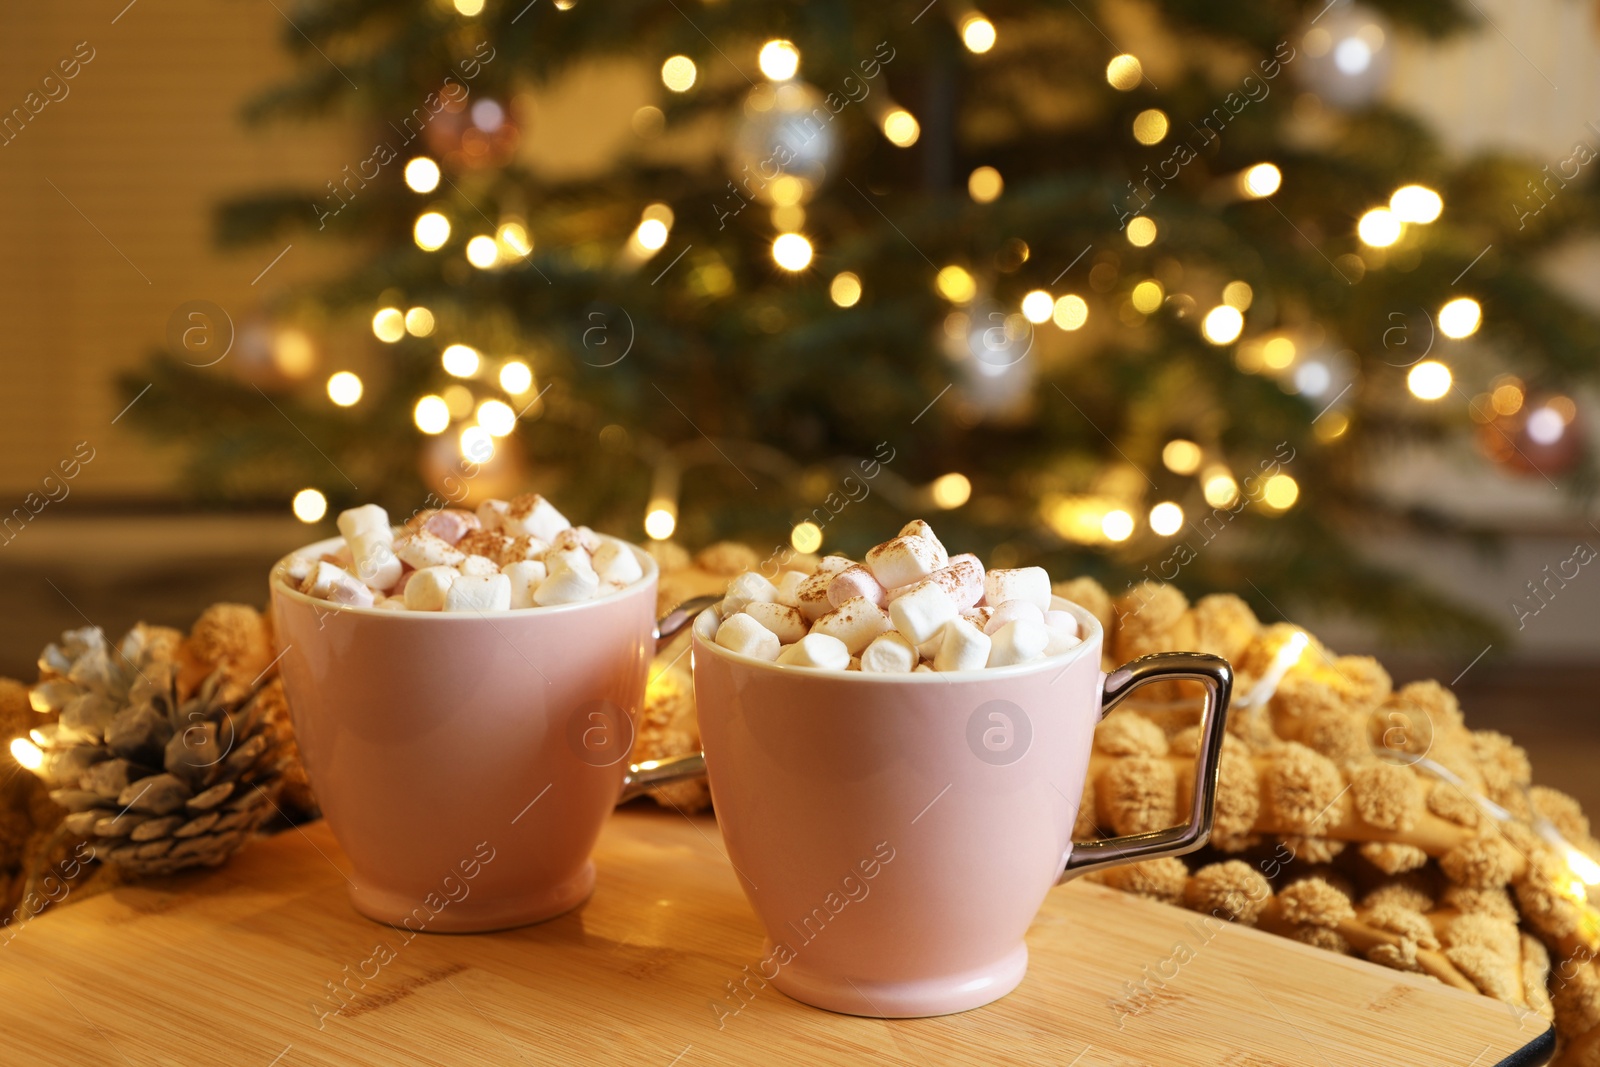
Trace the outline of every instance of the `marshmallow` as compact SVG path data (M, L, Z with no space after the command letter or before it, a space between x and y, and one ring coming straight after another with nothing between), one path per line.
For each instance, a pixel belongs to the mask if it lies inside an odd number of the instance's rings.
M798 592L801 585L811 576L806 573L798 570L787 570L782 573L775 585L777 594L775 599L778 603L793 607L799 608Z
M931 665L924 663L920 663L913 669L913 673L933 673L934 669Z
M502 523L505 530L513 534L526 533L552 543L557 535L571 526L570 522L552 505L539 494L523 494L512 499L508 504Z
M918 650L898 632L891 630L876 637L860 655L860 671L872 673L906 673L912 671L919 661Z
M375 604L373 590L340 566L320 560L301 585L301 592L314 597L350 606L369 607Z
M853 560L845 556L837 555L828 555L818 560L815 569L810 573L815 574L830 575L835 574L855 564Z
M1019 600L1011 600L995 605L991 605L992 611L990 619L984 628L985 632L992 636L1003 626L1018 619L1026 619L1044 626L1044 613L1030 602Z
M881 608L886 602L886 590L873 576L871 571L864 565L855 564L834 574L827 585L827 599L834 608L855 597L864 597Z
M878 545L866 552L865 562L873 577L887 589L893 589L919 581L944 565L943 550L934 542L919 536L900 536Z
M397 611L402 611L406 610L406 605L401 598L391 596L375 601L374 607L382 610Z
M451 583L445 595L444 610L454 612L508 610L511 606L511 580L497 571L491 574L479 576L463 574Z
M996 606L1012 600L1020 600L1030 602L1042 612L1050 609L1052 595L1048 573L1041 567L1025 567L1027 568L991 570L984 575L985 604Z
M745 606L744 612L771 631L786 645L799 641L807 632L807 621L798 609L773 602L752 601Z
M1062 610L1049 610L1044 613L1043 620L1046 626L1071 636L1080 636L1079 622L1072 613Z
M777 602L777 588L761 574L754 571L747 571L735 577L728 585L723 607L724 615L736 614L753 602Z
M935 671L945 672L980 669L987 665L991 653L992 639L966 620L955 618L945 624L942 640L934 664Z
M936 657L944 636L945 628L941 627L933 636L926 641L916 646L919 657L924 660L931 661Z
M462 576L477 577L486 577L500 572L500 564L487 556L477 555L467 555L458 565L458 569Z
M592 557L583 548L573 547L560 550L553 550L546 553L543 559L548 572L552 574L564 570L594 571Z
M592 568L581 568L566 566L558 568L550 567L547 562L548 574L534 592L534 602L540 606L578 602L593 599L601 583Z
M987 634L988 624L992 617L995 609L985 606L972 608L961 612L961 617L972 623Z
M895 629L912 642L919 645L933 637L946 623L958 616L956 604L939 584L924 580L889 605L889 613Z
M479 520L481 530L494 532L502 529L509 505L506 501L495 499L485 501L478 506L475 517Z
M400 536L394 543L395 554L402 561L417 569L441 566L457 566L466 558L465 554L454 547L452 543L425 529Z
M498 564L514 540L511 536L491 530L476 530L464 535L453 547L464 556L479 555L493 560Z
M287 584L298 587L312 572L315 568L317 561L301 556L292 556L283 562L280 572Z
M403 600L405 607L411 610L426 611L439 611L444 609L447 591L460 576L454 568L449 566L431 566L412 572L406 583Z
M617 542L600 543L592 556L592 567L603 582L615 582L628 585L642 578L644 572L632 548Z
M351 569L369 587L376 590L387 590L397 582L404 568L393 552L394 535L385 510L378 505L370 504L346 510L339 515L337 524L351 553L352 560Z
M731 651L763 660L772 661L778 658L782 644L775 635L747 613L739 612L723 619L714 637L717 644Z
M937 566L941 568L947 565L951 560L945 548L936 536L930 525L926 521L919 519L907 523L899 532L899 537L919 537L930 542L936 549Z
M481 521L473 513L457 509L447 509L434 512L421 521L414 529L430 533L453 545L468 533L481 528Z
M1043 657L1049 641L1049 634L1042 622L1036 622L1030 619L1016 619L999 628L992 636L992 646L987 663L988 667L1001 667L1029 662Z
M834 608L829 599L828 592L833 574L838 571L825 572L820 569L797 586L796 594L797 606L807 619L814 622Z
M1044 652L1044 656L1054 656L1077 647L1081 642L1081 638L1074 634L1069 634L1062 630L1046 626L1047 642Z
M947 593L961 611L973 608L985 595L983 566L971 557L951 561L949 565L930 573L928 580L938 583Z
M592 554L598 550L603 543L600 537L591 529L585 526L567 528L558 532L554 537L548 539L550 547L554 549L581 548Z
M845 644L837 638L823 633L811 633L803 635L799 640L783 649L777 658L777 662L794 666L838 670L848 669L852 658Z
M381 538L392 541L393 537L387 513L380 505L369 504L345 510L337 517L337 527L348 543L352 538L360 536Z
M818 618L813 624L811 632L826 634L837 638L845 644L852 656L860 654L877 636L890 629L890 618L882 609L864 597L857 597L846 601L834 610Z
M527 608L536 606L534 598L535 591L547 576L546 566L542 561L530 560L522 560L503 565L500 572L510 579L511 608Z

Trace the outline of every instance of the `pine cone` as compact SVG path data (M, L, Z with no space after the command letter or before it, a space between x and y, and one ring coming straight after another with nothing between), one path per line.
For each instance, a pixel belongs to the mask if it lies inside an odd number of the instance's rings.
M193 866L221 864L271 813L284 754L281 734L274 727L284 699L279 680L242 687L222 667L215 670L190 693L180 697L180 636L174 631L140 625L112 650L96 628L69 632L41 656L42 681L30 693L36 710L60 712L59 722L38 729L46 760L40 772L56 786L50 797L69 812L63 826L93 843L99 858L137 874L162 874Z

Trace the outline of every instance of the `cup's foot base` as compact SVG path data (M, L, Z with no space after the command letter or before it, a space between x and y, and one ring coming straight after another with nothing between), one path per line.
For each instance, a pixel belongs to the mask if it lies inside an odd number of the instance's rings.
M813 1006L845 1014L881 1018L910 1018L945 1015L970 1010L993 1002L1014 990L1025 976L1028 959L1026 945L1021 945L992 964L965 972L911 981L877 982L817 973L806 968L803 951L795 961L783 966L771 983L791 998Z
M577 874L541 892L510 900L480 901L471 893L460 901L449 901L441 890L436 892L445 905L436 913L414 896L381 889L353 887L350 892L351 903L358 912L370 919L413 932L432 933L478 933L515 928L553 919L583 904L593 892L596 878L593 862L587 862Z

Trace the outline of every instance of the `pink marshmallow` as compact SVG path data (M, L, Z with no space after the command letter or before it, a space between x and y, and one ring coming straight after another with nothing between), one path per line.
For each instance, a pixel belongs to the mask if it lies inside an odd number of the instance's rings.
M420 525L421 529L438 537L453 546L466 534L481 527L480 519L473 513L457 509L448 509L434 512Z
M838 608L847 601L856 597L863 597L880 607L886 605L886 591L865 565L855 564L833 575L827 586L827 599L833 608Z

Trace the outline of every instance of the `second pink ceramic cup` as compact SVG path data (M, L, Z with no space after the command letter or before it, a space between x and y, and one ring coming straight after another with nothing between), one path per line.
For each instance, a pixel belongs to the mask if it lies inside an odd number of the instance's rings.
M995 1000L1019 985L1027 966L1026 932L1051 887L1094 868L1192 851L1209 837L1231 672L1225 660L1195 653L1149 655L1106 675L1100 672L1102 629L1089 612L1058 598L1053 606L1076 616L1084 641L1068 653L1029 664L968 672L883 675L821 671L754 660L716 645L713 613L701 614L694 626L694 684L711 793L729 858L768 938L758 972L792 998L835 1011L877 1017L928 1016L967 1010ZM1140 684L1173 679L1198 679L1208 692L1187 825L1135 836L1074 843L1072 833L1097 721Z

